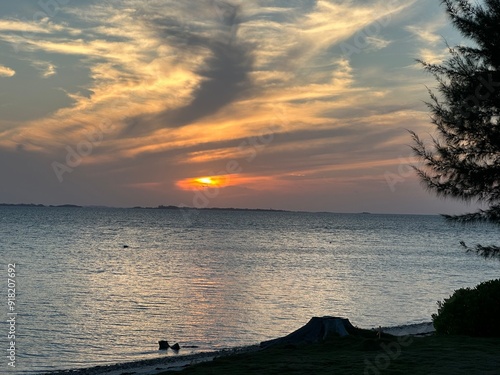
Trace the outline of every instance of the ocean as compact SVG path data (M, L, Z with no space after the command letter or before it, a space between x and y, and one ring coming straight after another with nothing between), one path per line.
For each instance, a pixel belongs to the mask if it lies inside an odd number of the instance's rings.
M495 260L485 260L462 249L458 242L489 244L498 240L498 228L484 224L462 226L448 223L439 216L317 213L261 211L20 207L0 207L0 257L2 269L3 300L1 304L0 345L2 349L2 373L25 374L155 358L176 353L158 351L158 340L177 342L183 347L178 355L253 344L287 334L305 324L312 316L345 316L356 326L363 328L397 326L427 322L437 310L436 302L449 296L456 289L500 277L500 263ZM8 365L9 333L15 331L15 368ZM15 264L15 298L9 293L8 264ZM15 325L10 318L15 314Z

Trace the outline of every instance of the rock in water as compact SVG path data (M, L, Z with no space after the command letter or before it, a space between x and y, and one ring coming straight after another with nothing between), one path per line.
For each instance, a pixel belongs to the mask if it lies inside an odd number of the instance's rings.
M175 351L179 351L180 349L180 345L177 343L175 343L175 344L171 346L171 349Z
M169 341L163 340L161 340L157 343L159 343L159 350L167 350L170 346L168 342Z
M349 320L345 318L325 316L326 317L314 317L304 326L286 336L268 341L261 342L260 347L265 348L276 345L296 344L315 343L323 340L332 335L341 336L341 337L353 334L356 334L357 329L351 324Z

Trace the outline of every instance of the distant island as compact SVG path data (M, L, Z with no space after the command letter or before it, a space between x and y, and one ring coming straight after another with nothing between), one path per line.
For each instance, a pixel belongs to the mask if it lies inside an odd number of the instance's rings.
M180 207L181 206L167 205L169 206L160 205L156 207L142 207L140 206L132 207L132 209L149 209L172 210L179 210L183 209L196 210L224 211L246 211L269 212L291 212L291 211L275 209L269 208L270 209L248 208L230 208L212 207L200 208L184 206Z
M247 208L222 208L218 207L210 208L200 208L183 206L165 205L160 205L156 207L147 207L139 206L124 208L122 209L140 209L163 210L200 210L223 211L247 211L270 212L290 212L292 211L274 209L270 208L269 209ZM70 204L56 205L33 204L33 203L25 204L27 203L0 203L0 207L19 207L54 208L114 208L116 207L98 206L83 206Z
M0 207L43 207L64 208L81 208L84 206L75 205L71 204L55 205L32 204L28 204L20 203L16 204L4 203L0 203Z

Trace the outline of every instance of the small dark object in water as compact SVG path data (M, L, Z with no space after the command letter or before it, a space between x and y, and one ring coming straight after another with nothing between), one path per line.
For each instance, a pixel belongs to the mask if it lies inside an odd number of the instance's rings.
M175 344L171 346L171 349L175 351L179 351L180 349L180 345L177 343L175 343Z
M129 248L129 246L127 245L123 245L123 248Z
M163 340L161 340L157 343L159 343L159 350L167 350L170 346L168 342L169 341Z

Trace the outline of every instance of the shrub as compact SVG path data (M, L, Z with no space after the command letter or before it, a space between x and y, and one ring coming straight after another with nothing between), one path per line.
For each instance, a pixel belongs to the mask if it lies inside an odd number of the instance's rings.
M464 288L456 290L452 296L442 302L438 302L438 313L432 315L434 326L438 334L464 335L480 337L500 337L500 279L480 283L474 289Z

